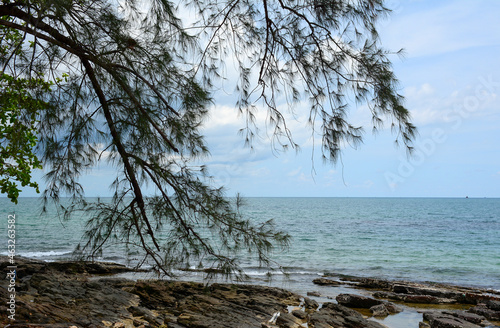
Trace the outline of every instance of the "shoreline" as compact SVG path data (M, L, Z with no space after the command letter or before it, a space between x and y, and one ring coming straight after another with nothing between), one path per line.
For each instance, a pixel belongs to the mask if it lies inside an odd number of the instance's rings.
M250 284L213 283L208 285L204 283L166 280L130 280L120 276L130 274L133 270L117 263L63 261L47 262L16 257L15 306L15 321L3 316L1 323L15 327L169 327L175 328L190 327L231 328L270 327L366 327L375 328L384 327L397 328L440 327L439 322L455 321L459 325L465 320L467 328L484 327L498 327L500 323L500 291L436 283L421 283L329 274L311 281L311 290L301 295L281 288ZM2 299L9 300L9 279L4 279L0 285ZM5 256L0 256L0 266L6 274L11 266ZM0 312L8 313L9 308L2 302L0 306Z

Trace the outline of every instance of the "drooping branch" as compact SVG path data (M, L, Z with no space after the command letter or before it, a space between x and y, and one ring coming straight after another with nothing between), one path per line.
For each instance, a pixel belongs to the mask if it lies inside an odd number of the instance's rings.
M90 63L86 60L82 58L82 63L86 70L86 72L99 99L114 143L121 157L124 166L133 188L133 190L135 197L134 201L138 204L142 218L147 225L149 234L157 250L160 251L160 247L157 242L152 228L149 222L145 207L144 200L141 188L136 177L136 173L130 163L128 153L123 145L119 134L115 127L108 103L103 91L96 77L93 69ZM142 237L143 236L137 223L135 223L139 235L141 236L141 241L145 249L150 249Z

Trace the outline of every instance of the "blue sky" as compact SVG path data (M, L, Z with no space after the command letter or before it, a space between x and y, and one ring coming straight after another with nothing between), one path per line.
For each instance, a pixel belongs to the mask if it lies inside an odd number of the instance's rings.
M500 19L500 1L446 1L417 0L413 1L388 1L387 5L395 11L379 28L383 47L393 50L404 48L407 53L405 59L393 58L395 72L401 83L401 92L406 98L406 103L419 130L414 157L408 159L404 149L393 146L395 137L387 128L372 136L368 124L364 142L358 149L347 148L343 151L342 162L335 165L323 163L319 158L319 145L313 150L306 119L307 113L296 112L296 120L289 122L294 132L295 141L301 145L301 151L276 154L270 145L264 128L252 151L244 146L244 141L237 131L245 125L230 102L216 104L204 129L212 156L206 162L217 184L226 185L229 196L239 192L244 196L357 197L500 197ZM88 196L109 196L108 186L113 174L109 168L101 168L82 178ZM369 123L366 107L352 106L349 116L351 121L357 124ZM225 85L221 92L232 94L231 87ZM34 192L27 190L22 196L34 196Z
M301 146L301 153L291 152L275 155L265 137L257 143L255 154L243 147L243 142L236 132L243 124L234 114L231 107L216 107L206 131L212 155L209 165L218 181L228 186L232 193L239 191L246 196L293 196L356 197L360 196L417 197L500 197L500 38L500 1L391 1L387 3L393 10L391 17L379 25L383 47L393 50L406 49L405 59L394 58L394 69L401 83L401 92L408 99L406 103L419 130L414 158L407 158L405 150L394 146L395 135L386 129L373 136L368 123L364 144L355 150L348 148L344 150L341 163L335 165L325 164L313 154L306 125L306 114L297 113L298 121L292 122L296 140ZM369 122L365 106L350 109L351 121L362 124Z

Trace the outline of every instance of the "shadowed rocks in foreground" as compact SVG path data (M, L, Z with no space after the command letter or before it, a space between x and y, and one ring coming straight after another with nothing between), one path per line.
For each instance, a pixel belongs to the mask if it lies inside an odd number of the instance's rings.
M319 305L314 301L282 289L250 285L218 284L206 285L201 283L168 281L162 280L138 281L102 276L112 273L128 271L125 267L116 264L69 262L48 263L21 259L16 259L17 268L15 322L2 315L0 323L14 327L118 327L209 328L260 328L265 327L298 328L307 323L309 327L320 328L380 328L385 326L365 319L360 313L338 304L326 303L317 311ZM0 299L9 299L8 280L3 279L0 283ZM9 264L6 258L1 258L0 269L5 272ZM7 310L4 301L0 306L0 311L5 314Z

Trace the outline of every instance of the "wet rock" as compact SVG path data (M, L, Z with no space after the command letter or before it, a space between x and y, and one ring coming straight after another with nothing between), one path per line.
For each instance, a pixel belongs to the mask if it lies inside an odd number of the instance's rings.
M359 280L358 285L360 287L374 289L386 290L390 289L391 285L391 282L381 279L365 278L363 278Z
M341 284L340 282L329 279L323 278L316 278L318 279L314 279L313 282L315 284L325 286L337 286Z
M382 317L387 316L389 315L389 311L387 309L383 304L378 304L380 305L377 305L370 307L370 310L373 316L378 317Z
M200 283L163 281L134 281L118 278L101 278L89 275L89 271L108 273L114 269L112 265L98 266L67 262L52 264L19 260L17 264L21 277L19 277L19 291L16 296L16 325L24 327L125 327L160 327L166 325L170 328L200 327L213 328L233 327L248 328L259 327L270 319L273 313L280 312L285 313L288 305L299 305L300 301L299 295L281 289L261 286L218 284L208 286ZM6 286L7 280L0 280L0 295L3 299L7 294ZM2 315L0 325L9 323ZM301 320L290 314L296 321Z
M307 296L320 297L321 295L319 292L315 291L311 292L307 292Z
M442 313L432 312L428 312L423 315L424 319L428 321L431 328L480 328L481 326L475 324L467 321L461 318L455 317L457 316Z
M382 304L383 302L379 300L363 296L352 294L339 294L336 298L337 302L342 305L345 306L353 308L366 308L368 309L374 306Z
M489 320L496 321L500 321L500 311L496 311L490 308L486 305L484 304L480 304L482 305L479 305L469 309L468 312L469 312L483 316Z
M448 304L452 303L471 304L481 304L489 301L500 302L500 294L490 289L483 289L464 287L446 284L428 283L419 283L404 281L393 281L381 279L350 276L343 276L340 280L360 288L369 289L376 289L380 292L386 292L393 293L385 295L409 295L408 300L412 302L424 302L434 304ZM326 273L324 277L335 276L340 276L339 274L331 273ZM399 299L403 301L403 297L396 296L392 299ZM426 296L426 298L420 298L414 296Z
M371 311L373 316L378 317L389 316L387 315L399 313L403 311L403 309L390 302L382 302L384 303L370 307L370 311Z
M390 314L394 314L402 312L403 310L402 308L390 302L384 302L383 304L386 308Z
M100 262L66 261L62 261L60 262L50 262L46 264L48 269L66 273L69 274L80 274L84 273L91 274L98 274L102 275L107 274L113 274L125 272L138 271L119 264L113 263Z
M462 311L456 311L452 312L448 311L442 311L443 314L451 315L465 320L469 322L477 324L481 324L486 319L484 316L468 312Z
M327 302L323 304L323 307L318 311L312 314L311 314L309 322L313 327L318 328L381 328L386 327L379 323L365 319L360 313L341 305Z
M486 306L490 309L496 311L500 311L500 300L490 300L486 302Z
M300 328L303 321L292 314L290 313L280 315L277 319L276 322L279 328Z
M306 309L311 310L315 310L319 307L319 303L316 301L307 297L304 297L304 305Z
M434 288L426 286L416 285L404 285L396 284L392 286L392 291L395 293L402 294L421 295L425 295L434 296L438 298L453 299L457 299L463 296L463 293L458 292L440 288Z
M405 294L401 294L390 292L377 292L373 294L374 297L387 299L400 301L408 303L432 304L453 304L458 302L454 299L441 298L429 295L419 295Z
M305 320L307 317L307 313L301 310L295 310L291 312L293 313L292 314L296 317L300 319Z
M492 301L500 301L500 298L496 296L474 292L467 292L463 294L463 298L462 302L464 303L473 304L479 304L486 303Z

